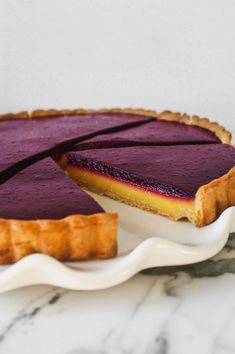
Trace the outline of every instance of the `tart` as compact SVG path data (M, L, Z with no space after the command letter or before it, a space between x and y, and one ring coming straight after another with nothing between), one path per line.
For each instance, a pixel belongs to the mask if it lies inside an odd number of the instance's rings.
M117 215L113 213L106 213L81 187L169 217L175 220L185 217L200 227L213 221L225 208L235 204L235 188L234 149L231 145L231 134L219 125L197 117L168 112L159 113L138 109L105 109L103 110L40 110L0 116L1 157L0 162L0 196L2 202L0 208L0 263L11 263L31 253L42 252L61 260L75 260L114 257L117 251ZM66 170L79 186L77 186L51 158Z

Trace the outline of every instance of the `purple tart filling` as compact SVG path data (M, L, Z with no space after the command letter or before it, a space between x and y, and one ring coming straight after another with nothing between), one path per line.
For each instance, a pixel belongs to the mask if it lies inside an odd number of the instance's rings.
M55 117L43 117L27 119L12 119L0 121L1 158L0 161L0 183L11 177L17 172L30 164L39 160L44 157L48 156L54 151L58 152L67 150L80 141L91 138L99 134L103 134L149 122L152 119L141 116L122 114L100 114L96 113L92 114Z
M80 189L57 165L50 157L40 161L20 172L15 176L0 186L0 218L29 220L46 219L60 219L70 215L76 214L87 215L104 212L102 208L87 194Z
M107 135L100 135L79 144L78 149L114 147L145 145L161 145L204 144L219 143L220 141L213 133L206 129L193 125L188 125L178 122L155 120L145 125L117 132L114 132Z
M68 153L68 165L85 169L91 172L101 174L134 185L170 196L189 199L194 198L197 191L200 187L225 174L235 165L235 150L232 146L223 144L193 145L157 146L143 146L116 148L111 148L73 152Z

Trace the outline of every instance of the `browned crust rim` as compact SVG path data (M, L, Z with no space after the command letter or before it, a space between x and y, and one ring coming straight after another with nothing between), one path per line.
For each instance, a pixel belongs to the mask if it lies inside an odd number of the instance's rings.
M195 218L193 221L196 225L200 227L209 224L218 218L221 213L227 208L235 205L235 167L233 167L224 175L217 179L215 179L209 183L199 188L196 194L195 201Z
M65 261L69 261L93 259L105 259L113 257L117 254L117 239L116 235L117 229L117 213L99 213L87 216L81 215L72 215L60 220L22 220L0 219L1 238L0 239L0 264L6 264L13 263L30 254L37 253L43 253L51 256L59 260Z
M172 121L176 121L190 125L190 124L198 126L209 130L215 134L219 138L222 143L231 144L231 139L232 137L230 132L216 122L212 122L207 118L200 118L199 116L193 115L191 116L185 113L181 114L177 112L165 111L159 113L153 110L142 109L138 108L114 108L92 109L83 109L77 108L79 109L38 109L30 112L26 111L21 112L17 113L8 113L0 115L0 120L11 119L27 119L34 118L38 117L70 115L82 115L92 113L121 113L141 115L152 117L158 119Z

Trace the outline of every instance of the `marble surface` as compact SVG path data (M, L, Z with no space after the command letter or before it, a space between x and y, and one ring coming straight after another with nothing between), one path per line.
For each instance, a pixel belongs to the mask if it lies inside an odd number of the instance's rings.
M199 264L183 267L162 268L147 270L121 285L110 289L90 292L77 292L46 286L35 286L13 291L0 295L0 353L10 353L39 354L43 353L58 354L120 354L124 353L151 354L207 354L211 353L220 354L235 353L235 246L235 234L233 234L222 252L212 259Z

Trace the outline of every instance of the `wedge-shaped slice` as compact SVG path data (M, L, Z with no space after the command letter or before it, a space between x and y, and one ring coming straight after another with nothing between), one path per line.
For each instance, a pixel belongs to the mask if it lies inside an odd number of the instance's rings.
M69 146L71 148L75 142L79 142L86 138L90 138L100 133L122 129L148 122L151 118L146 117L139 115L134 115L118 113L85 113L82 111L70 115L62 112L46 111L36 111L30 115L28 113L22 114L0 116L0 134L1 148L0 171L0 183L4 182L20 170L45 157L50 156L51 152L67 151Z
M156 119L141 126L130 128L125 130L119 131L104 135L99 135L79 144L77 147L79 149L90 148L92 149L97 148L130 146L151 145L161 145L194 144L208 144L219 143L222 141L211 131L202 127L191 124L185 124L184 122L176 121L171 121Z
M71 177L80 185L99 194L103 194L126 203L154 212L164 215L176 220L186 217L197 226L202 226L214 221L224 209L235 204L235 150L232 146L224 144L204 144L200 145L183 145L169 146L110 148L75 152L67 153L67 170Z
M115 256L117 248L116 233L117 215L105 212L93 199L80 189L56 164L51 158L47 158L27 168L0 186L0 263L12 263L31 253L40 252L50 255L58 259L67 261L100 258L109 258Z

